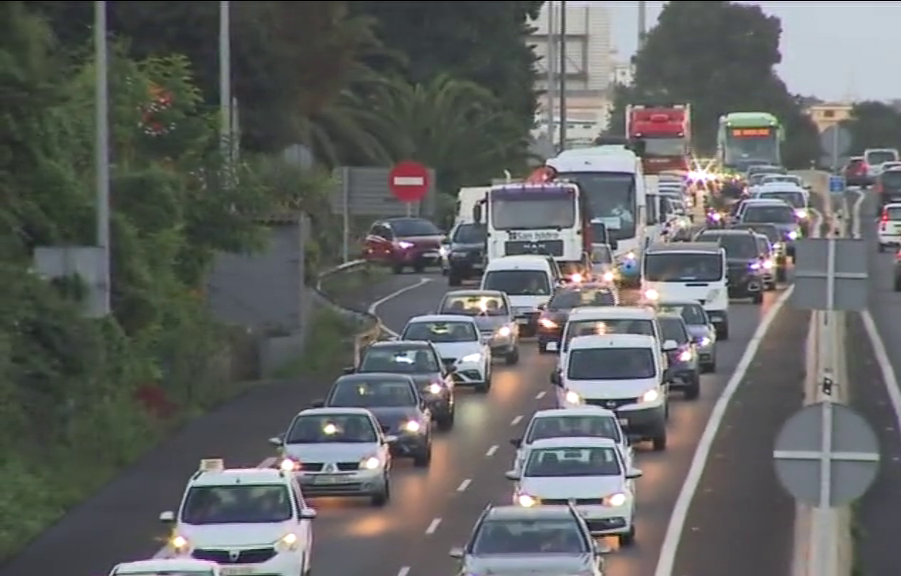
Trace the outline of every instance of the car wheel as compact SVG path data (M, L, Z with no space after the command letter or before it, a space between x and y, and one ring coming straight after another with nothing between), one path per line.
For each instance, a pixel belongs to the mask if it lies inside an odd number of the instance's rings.
M715 373L716 371L716 362L714 359L714 361L704 365L703 368L703 372L706 373Z
M491 386L491 380L492 376L489 365L483 368L483 373L485 376L485 380L481 383L476 386L476 391L482 393L486 393L490 390Z
M618 542L621 547L629 547L634 545L636 536L636 530L634 524L633 524L628 532L624 534L620 534L618 537Z
M786 282L787 278L787 272L785 268L780 268L777 270L776 277L776 281L782 283Z
M716 333L718 341L719 340L725 341L729 339L729 329L727 324L722 324L716 328Z
M685 399L690 400L695 400L699 397L700 393L700 380L699 376L695 375L690 385L684 389L684 395Z
M437 424L439 429L443 431L448 431L452 429L454 425L455 419L455 413L452 409L448 414L444 414L437 418Z
M414 456L413 461L414 466L420 468L424 468L429 467L431 461L432 455L432 448L431 441L429 441L427 447L423 451L419 453Z
M390 500L391 495L390 488L390 481L386 474L385 483L382 491L376 494L372 495L371 500L371 504L376 507L381 507L387 504Z
M752 303L758 305L763 303L764 297L763 293L761 292L757 292L759 293L754 294L752 298Z
M652 439L652 445L653 451L659 452L666 450L667 442L667 435L665 431L662 434Z
M519 359L519 350L517 345L511 352L507 354L505 361L507 365L514 365L518 363Z

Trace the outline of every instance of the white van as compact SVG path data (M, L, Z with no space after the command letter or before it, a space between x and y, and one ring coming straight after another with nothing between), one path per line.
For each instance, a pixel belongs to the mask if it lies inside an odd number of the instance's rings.
M532 335L536 333L540 307L548 302L556 287L562 283L561 272L552 257L539 255L503 256L489 261L485 269L480 286L480 290L498 290L507 294L522 335Z
M671 300L680 301L697 301L701 303L711 320L717 327L718 333L728 333L728 301L726 251L717 243L707 242L693 242L689 243L669 243L652 245L646 250L642 261L641 280L641 298L649 304Z
M600 406L615 412L622 428L630 439L636 441L651 440L655 451L665 450L667 441L666 422L668 418L668 374L666 362L656 339L649 335L622 334L576 336L570 343L565 365L550 376L555 388L558 407L565 408L588 405Z

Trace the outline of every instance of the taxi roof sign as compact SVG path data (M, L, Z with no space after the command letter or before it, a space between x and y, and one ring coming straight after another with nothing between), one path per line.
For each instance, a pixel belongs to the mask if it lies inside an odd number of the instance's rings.
M202 459L200 462L199 470L204 472L223 471L225 468L224 460L220 458L214 458L212 459Z

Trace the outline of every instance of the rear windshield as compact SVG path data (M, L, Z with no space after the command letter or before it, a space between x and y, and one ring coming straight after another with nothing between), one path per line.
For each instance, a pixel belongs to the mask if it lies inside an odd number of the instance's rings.
M613 306L617 303L615 294L610 290L606 288L580 288L578 289L569 289L558 292L553 296L548 304L549 310L566 310L586 306Z
M884 212L888 220L896 221L901 220L901 206L891 206L886 208L885 208Z
M804 208L806 204L805 195L801 192L783 191L781 192L766 192L760 195L761 198L779 200L787 203L796 208Z
M661 337L663 341L674 340L680 345L686 344L690 339L684 323L682 319L678 317L661 317L657 319L661 329Z
M752 259L759 256L756 241L751 234L746 235L714 234L700 234L697 241L706 242L719 242L726 252L727 258L744 259Z
M787 206L749 206L743 212L741 220L746 223L778 223L782 224L794 222L795 216L794 212L791 207Z
M572 338L579 336L613 334L630 334L655 336L653 320L639 319L621 319L587 320L568 321L565 330L565 339L562 345L562 350L566 351Z
M495 290L507 293L508 296L521 296L525 295L538 296L550 295L551 289L548 274L537 270L499 270L488 272L485 276L482 288L489 290Z
M888 187L895 188L901 188L901 171L895 171L893 170L882 174L881 178L883 185Z
M440 235L441 231L430 221L422 219L412 219L408 220L397 220L390 223L392 229L397 237L430 236Z
M874 151L866 153L866 160L869 165L878 165L886 162L899 160L896 152L892 150L881 150L879 151Z

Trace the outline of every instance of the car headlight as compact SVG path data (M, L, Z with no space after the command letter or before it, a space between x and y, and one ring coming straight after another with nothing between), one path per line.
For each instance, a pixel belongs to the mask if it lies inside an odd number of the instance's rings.
M771 270L774 266L774 264L772 260L767 260L763 262L763 268L769 270Z
M512 332L509 326L502 326L497 330L496 334L501 337L506 337L510 336Z
M659 299L659 293L656 289L650 288L644 291L644 297L649 300L655 301Z
M414 420L410 420L403 424L402 429L407 432L418 433L422 429L421 422Z
M299 540L296 534L292 533L288 533L275 542L274 546L278 552L285 552L297 550L299 544Z
M684 362L688 362L693 359L693 354L691 350L684 350L679 354L678 359L679 361Z
M449 254L449 250L447 246L441 246L439 249L439 255L443 257L447 257Z
M749 268L752 270L758 270L761 268L761 264L758 262L752 262L749 264Z
M789 239L794 240L796 240L798 237L798 232L793 230L794 231L789 232L788 235Z
M400 248L404 249L408 249L413 247L414 245L413 243L405 241L400 241L397 243Z
M660 394L656 389L652 389L645 392L639 399L643 402L654 402L660 398Z
M374 470L378 469L381 465L381 461L378 457L374 456L364 457L360 462L359 467L362 470ZM416 424L418 425L418 421Z
M438 383L433 382L426 387L426 393L433 395L438 395L442 393L443 387Z
M557 323L547 318L541 318L539 319L539 323L542 327L546 328L550 328L549 329L558 327Z
M536 506L540 503L539 499L530 495L526 494L518 494L515 499L515 503L523 507L531 507Z
M188 540L184 537L180 535L175 535L170 539L169 544L172 549L178 553L187 553L190 549L190 544Z
M290 472L300 470L301 466L300 462L291 458L283 458L279 464L279 470L286 472Z
M602 277L603 281L608 282L613 282L615 278L615 276L613 272L608 271L604 273Z
M711 338L707 337L703 337L699 342L699 346L704 347L711 346L712 342Z
M582 399L580 395L574 391L568 389L565 393L565 402L572 404L582 404Z
M634 251L630 251L625 255L625 259L629 261L633 261L636 259L636 255Z
M459 362L464 363L470 363L479 362L481 359L481 353L474 353L465 356L460 359Z
M807 217L807 213L806 209L797 209L795 212L796 217L803 219Z
M623 505L627 502L628 498L624 493L614 493L603 498L603 502L605 506L612 507L618 507Z

